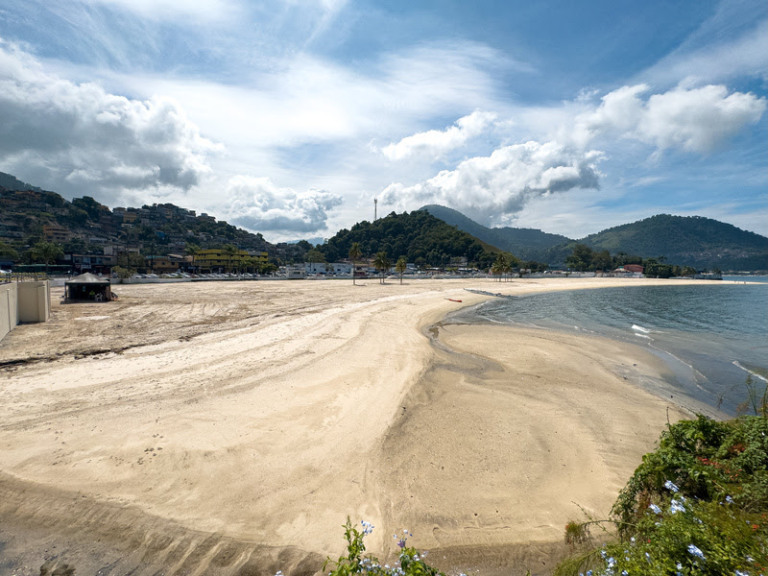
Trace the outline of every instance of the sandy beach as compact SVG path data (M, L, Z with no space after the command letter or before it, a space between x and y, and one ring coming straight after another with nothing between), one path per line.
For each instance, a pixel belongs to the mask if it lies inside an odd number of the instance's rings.
M292 574L317 574L325 558L344 551L342 523L364 519L377 526L366 544L383 559L396 554L392 534L408 527L418 548L430 550L430 561L448 573L547 574L563 550L563 524L584 517L580 509L605 518L618 492L668 422L689 415L669 400L651 394L636 383L661 378L666 367L643 347L586 336L494 326L443 323L447 313L491 298L466 289L514 295L539 291L675 283L681 280L593 279L449 280L364 281L359 287L348 281L220 282L113 286L120 299L111 303L61 304L63 288L54 288L51 322L20 326L0 343L0 566L3 573L38 574L44 562L74 565L78 574Z

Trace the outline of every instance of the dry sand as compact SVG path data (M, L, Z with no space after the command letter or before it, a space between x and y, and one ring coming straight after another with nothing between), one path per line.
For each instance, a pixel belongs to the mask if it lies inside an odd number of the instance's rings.
M0 572L38 575L43 562L75 565L78 574L285 574L315 574L325 558L343 552L342 525L348 517L372 521L377 528L367 540L369 550L388 558L395 553L392 532L410 529L417 547L431 550L431 561L445 570L497 574L547 573L562 550L563 524L583 517L579 507L603 518L643 453L652 450L665 422L683 417L684 411L630 383L659 377L665 368L644 348L591 337L497 326L470 326L440 323L448 312L488 299L465 288L516 295L536 291L666 283L633 279L556 279L511 281L473 280L366 281L362 287L343 281L229 282L114 286L120 300L103 304L61 304L62 288L53 289L53 319L45 324L19 326L0 345Z

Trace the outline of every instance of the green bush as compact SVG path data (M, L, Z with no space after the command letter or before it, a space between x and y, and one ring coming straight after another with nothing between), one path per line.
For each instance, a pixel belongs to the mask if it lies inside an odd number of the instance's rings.
M644 456L641 464L620 494L612 510L613 519L606 521L617 525L620 540L596 550L584 550L559 565L554 574L589 574L610 576L627 575L668 575L672 576L707 575L758 576L768 573L768 420L757 415L720 423L699 415L696 420L678 422L663 433L657 450Z
M400 550L399 565L381 565L376 557L365 553L364 536L370 534L375 526L365 521L361 521L362 531L355 529L348 518L344 526L347 543L347 553L334 562L328 559L322 568L324 572L329 564L333 564L333 569L328 572L329 576L349 576L355 574L361 574L375 576L446 576L441 572L425 563L426 552L419 553L415 548L407 546L407 538L413 535L404 529L402 535L393 535Z

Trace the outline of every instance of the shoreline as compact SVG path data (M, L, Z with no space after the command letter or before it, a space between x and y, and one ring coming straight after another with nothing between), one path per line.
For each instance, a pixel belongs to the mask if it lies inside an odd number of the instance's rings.
M666 419L663 403L612 374L597 358L606 352L571 340L535 341L528 376L560 383L583 415L596 410L572 376L580 372L631 414L630 422L586 427L564 406L507 386L500 375L519 376L519 359L509 357L510 347L488 339L489 330L481 327L467 338L452 326L437 327L439 341L464 354L458 364L429 340L429 326L440 323L451 310L481 302L488 296L465 292L467 286L512 293L627 285L627 280L577 279L509 282L439 280L357 286L309 281L281 283L196 283L124 286L117 304L53 304L54 318L46 325L22 325L0 344L0 361L38 355L39 362L0 367L0 384L6 399L0 411L0 482L7 504L0 506L0 542L17 566L40 566L46 557L67 558L83 573L94 572L112 561L117 572L153 573L160 566L170 573L237 574L255 570L307 575L318 569L317 559L341 553L343 520L367 519L380 527L366 542L373 553L391 552L391 530L406 528L416 533L415 546L435 549L434 562L447 571L459 559L489 568L514 560L503 549L518 549L517 559L540 547L538 558L549 557L554 540L562 541L560 510L538 518L528 484L514 475L520 465L564 477L558 457L569 458L559 438L574 436L585 459L600 473L582 487L608 494L631 472L625 459L616 472L606 460L640 455L652 447ZM536 449L513 465L501 431L531 434ZM544 413L558 437L545 435L538 427ZM605 503L585 493L583 503L598 511ZM579 347L592 350L589 364L573 355ZM507 507L491 514L488 501L505 499ZM635 352L614 346L610 356L634 357ZM449 473L427 466L437 455ZM603 436L620 439L620 451L601 440ZM499 405L518 418L500 421ZM523 400L534 408L524 412L517 403ZM561 455L546 457L541 445ZM16 525L28 541L8 530ZM611 410L593 413L609 420ZM472 349L481 341L490 352ZM574 508L567 500L553 508Z
M419 461L428 463L427 471L414 481L393 480L390 494L408 494L392 506L401 511L394 523L415 527L420 541L443 571L463 560L471 563L458 566L463 571L477 570L482 574L509 574L514 565L522 575L529 567L533 574L547 574L568 551L563 541L563 527L567 521L595 517L606 518L616 496L646 452L652 450L665 423L693 416L693 412L638 385L642 379L658 380L665 369L662 363L642 347L598 336L488 324L455 324L440 322L428 331L438 353L433 367L407 400L407 416L394 440L385 451L398 478ZM445 448L423 441L424 437L456 438L464 439ZM539 368L553 354L569 368L566 375L560 367ZM441 458L461 467L451 473ZM441 516L440 511L451 509L451 517ZM453 500L460 493L463 501ZM391 544L386 551L396 552Z

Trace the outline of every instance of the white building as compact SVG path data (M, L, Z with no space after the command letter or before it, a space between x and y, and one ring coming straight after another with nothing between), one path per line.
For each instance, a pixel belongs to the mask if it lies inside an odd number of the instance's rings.
M345 276L351 276L352 272L352 265L348 263L337 262L333 263L313 263L304 263L306 275L310 275Z

